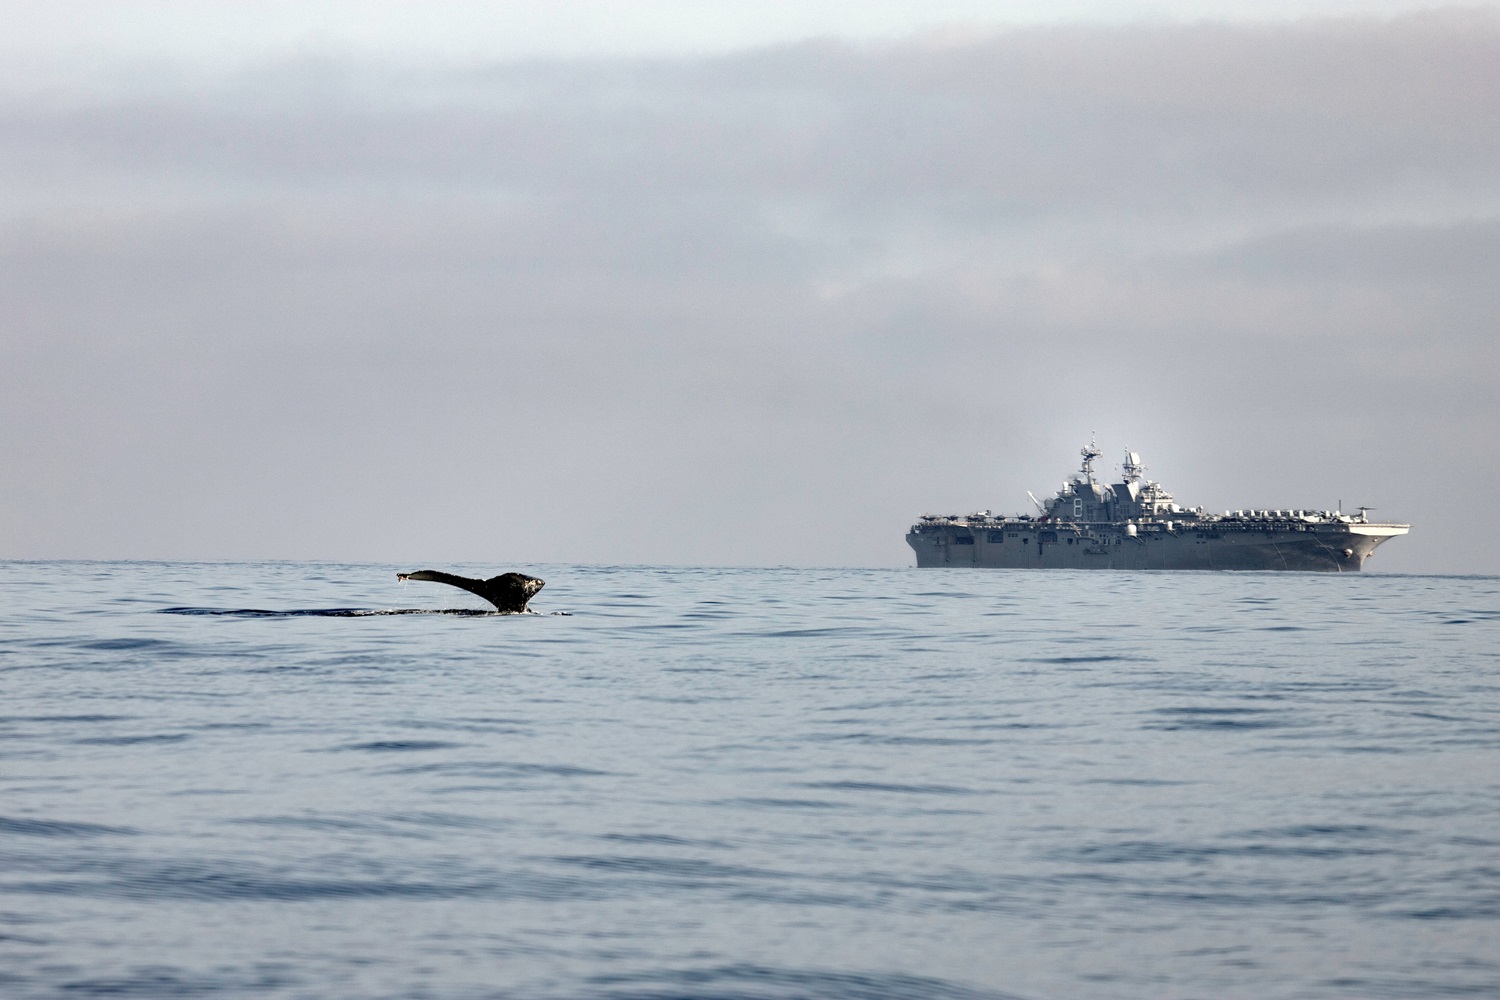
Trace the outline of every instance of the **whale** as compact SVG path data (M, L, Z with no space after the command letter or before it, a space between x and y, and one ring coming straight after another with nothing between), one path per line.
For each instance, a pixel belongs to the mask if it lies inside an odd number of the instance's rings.
M433 570L421 570L409 573L398 573L397 578L401 581L409 580L441 583L460 588L476 595L493 604L501 614L520 614L528 612L527 604L532 597L546 585L542 579L515 572L509 572L486 579L475 579Z

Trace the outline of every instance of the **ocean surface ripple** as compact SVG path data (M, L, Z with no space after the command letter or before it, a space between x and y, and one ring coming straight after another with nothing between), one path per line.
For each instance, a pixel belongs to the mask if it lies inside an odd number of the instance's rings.
M772 998L1328 998L1500 996L1500 578L911 570L787 570L564 566L518 567L549 580L529 615L496 615L471 594L395 582L396 567L369 565L0 562L0 997L494 998L513 1000L768 1000ZM513 567L452 567L478 577Z

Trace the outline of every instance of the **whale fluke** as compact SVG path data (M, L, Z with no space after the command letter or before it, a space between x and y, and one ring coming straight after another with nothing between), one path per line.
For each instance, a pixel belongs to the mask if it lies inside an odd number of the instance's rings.
M435 582L451 585L475 594L490 602L502 613L526 613L529 599L545 586L545 582L538 578L515 572L509 572L484 580L468 578L439 571L421 570L410 573L397 573L398 580L409 580Z

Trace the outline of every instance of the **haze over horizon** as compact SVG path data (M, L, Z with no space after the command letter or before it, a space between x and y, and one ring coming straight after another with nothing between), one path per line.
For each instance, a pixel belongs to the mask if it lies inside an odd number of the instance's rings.
M1500 573L1500 543L1482 522L1500 488L1495 442L1500 435L1500 7L1336 2L1228 4L1204 21L1193 4L810 3L788 11L734 2L705 13L683 3L228 3L206 6L134 1L0 4L0 558L284 559L491 563L911 566L904 530L922 512L1023 511L1077 468L1077 451L1096 430L1107 475L1129 446L1184 506L1376 509L1374 517L1413 522L1412 534L1381 546L1367 572Z

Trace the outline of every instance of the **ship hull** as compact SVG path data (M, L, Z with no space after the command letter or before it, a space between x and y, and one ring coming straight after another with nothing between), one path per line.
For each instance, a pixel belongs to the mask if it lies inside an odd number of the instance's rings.
M1170 531L1159 525L1146 525L1134 535L1117 526L1058 525L1054 527L1009 524L992 527L933 526L910 532L906 538L916 554L918 567L1051 568L1063 569L1296 571L1313 572L1357 572L1379 544L1401 531L1381 531L1377 525L1309 525L1304 528L1196 530L1190 527Z

